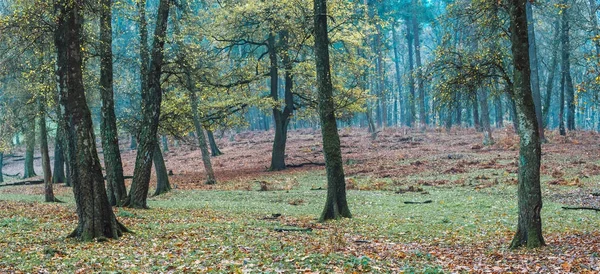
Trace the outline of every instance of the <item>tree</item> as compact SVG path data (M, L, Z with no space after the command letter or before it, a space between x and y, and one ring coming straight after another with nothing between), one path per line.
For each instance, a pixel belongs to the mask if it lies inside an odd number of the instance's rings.
M147 204L147 200L153 156L155 150L154 146L158 145L156 135L157 135L160 112L160 107L162 99L161 78L164 53L164 48L170 5L171 0L160 0L158 9L156 25L152 50L147 79L148 83L146 88L142 87L142 120L135 166L131 189L128 197L127 206L135 208L148 208Z
M519 213L517 231L510 245L511 249L523 246L533 248L545 245L542 233L542 223L541 218L542 200L540 182L540 171L541 149L537 120L531 87L528 30L526 7L527 0L511 0L509 4L510 14L511 48L513 57L514 73L514 82L513 97L516 107L518 119L520 141L518 185L518 203Z
M40 148L42 159L42 166L44 182L45 202L58 202L54 195L52 177L48 145L47 134L45 107L46 102L39 97L37 101L38 106L39 122Z
M314 31L315 45L314 43L317 81L317 86L319 101L319 115L321 123L321 127L328 185L327 190L327 198L323 212L319 220L322 221L344 217L348 218L352 217L347 203L346 196L345 182L339 138L334 110L333 91L329 59L329 40L327 30L327 13L326 0L314 0Z
M30 117L27 119L31 120L27 123L25 130L26 151L24 165L24 170L23 179L37 176L34 169L34 162L35 136L35 117Z
M155 148L153 159L157 180L157 184L156 189L153 195L154 196L160 195L170 191L171 190L171 186L169 182L168 174L164 160L162 152L158 144Z
M59 100L64 112L65 123L69 122L69 128L67 132L67 145L69 152L69 160L71 165L70 174L74 179L73 184L73 190L77 207L78 223L77 227L69 236L85 241L110 238L116 239L128 230L117 221L107 197L100 163L96 150L95 139L91 116L86 100L84 89L82 67L82 53L81 49L83 13L81 9L85 5L83 0L58 0L54 3L57 14L57 23L54 40L57 52L57 69L60 91Z
M101 13L100 20L100 93L102 101L101 130L102 143L106 173L106 182L110 204L114 206L122 206L127 198L127 194L124 179L116 122L116 117L114 108L113 89L112 27L112 0L102 0L100 4Z
M571 68L570 53L571 49L570 42L570 26L569 21L571 12L567 0L561 0L561 34L560 38L562 47L561 50L561 84L559 119L560 134L565 136L564 107L565 103L567 107L566 120L566 129L570 130L574 130L575 108L575 103L573 82L571 74Z
M533 13L532 3L533 2L529 1L526 8L528 25L529 53L530 57L531 69L531 82L536 114L538 124L540 133L540 139L545 142L544 131L544 127L542 118L542 107L540 89L540 83L538 69L539 66L537 54L537 50L535 32L535 27Z

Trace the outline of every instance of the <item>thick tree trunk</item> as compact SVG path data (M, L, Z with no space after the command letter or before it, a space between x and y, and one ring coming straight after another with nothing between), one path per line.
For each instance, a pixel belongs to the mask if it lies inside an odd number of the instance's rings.
M211 185L217 183L213 170L207 143L205 137L203 128L201 124L199 115L198 111L198 107L197 98L194 87L191 81L191 77L188 73L187 77L188 79L188 87L190 98L190 102L192 113L193 123L195 128L200 150L202 155L202 159L205 169L207 175L207 179L205 183Z
M536 116L539 127L540 135L540 140L545 141L543 121L542 118L542 106L540 90L540 85L538 69L539 65L537 55L537 49L535 35L535 31L532 5L531 2L527 2L526 13L527 11L528 32L529 46L529 50L531 70L531 80L533 100L534 100Z
M53 190L52 177L50 161L48 145L47 136L47 131L45 117L45 103L39 98L37 104L38 104L39 124L40 148L42 160L42 168L43 172L44 184L45 202L56 202L58 201L55 197Z
M410 114L406 118L408 127L412 127L415 119L416 113L416 100L415 81L414 77L415 69L414 71L413 42L414 38L412 29L412 20L405 19L406 24L407 34L406 36L407 40L408 55L409 73L408 71L409 89L410 94L408 102L409 106L408 110Z
M171 187L168 176L168 172L164 160L163 155L160 149L160 146L155 146L155 149L153 159L155 171L157 179L157 184L156 189L153 196L155 196L169 192L171 189Z
M101 0L101 7L100 30L100 93L102 102L101 113L101 135L106 175L106 184L110 204L114 206L121 206L125 203L127 196L124 180L122 162L119 147L118 135L116 123L116 117L114 109L113 88L113 69L112 46L112 0Z
M211 151L211 156L215 157L223 154L218 147L215 140L213 132L210 130L206 130L209 143Z
M347 204L346 195L345 182L339 138L334 110L333 91L331 79L329 59L329 43L327 30L327 15L326 0L314 0L314 25L315 51L319 114L322 127L323 150L325 159L328 184L326 204L319 221L322 221L344 217L350 218L351 214Z
M23 179L37 176L34 170L34 163L35 137L35 119L32 117L30 122L26 129L25 137L26 147L26 151L24 165L24 172Z
M67 145L69 152L70 170L73 180L73 190L77 209L78 221L77 227L69 236L85 241L90 241L94 239L118 238L127 229L118 222L108 201L99 159L97 154L91 114L86 101L83 82L81 45L83 14L83 0L75 0L75 3L59 1L56 2L57 17L57 27L55 31L55 43L58 55L57 60L60 91L59 100L64 112L64 118L70 125L66 133Z
M139 139L139 146L137 151L135 168L130 192L128 199L128 206L135 208L147 208L147 198L154 150L154 146L158 145L156 138L160 113L160 107L162 99L161 79L164 52L163 50L165 41L170 5L170 0L160 0L158 10L151 57L147 80L148 84L147 89L142 88L142 124Z
M541 149L537 120L531 87L529 51L527 27L526 4L527 0L510 0L510 25L514 72L514 90L513 95L517 111L520 137L518 202L519 214L517 231L509 247L516 248L523 246L533 248L545 245L542 233L542 225L541 216L542 202L540 182L540 171Z
M555 75L558 64L558 58L557 56L558 52L559 40L555 39L552 43L552 49L551 64L549 70L548 77L546 83L546 96L544 101L543 110L543 122L546 128L549 123L549 117L551 100L554 86L555 79ZM558 20L554 22L554 35L551 37L558 37L560 32L560 26Z

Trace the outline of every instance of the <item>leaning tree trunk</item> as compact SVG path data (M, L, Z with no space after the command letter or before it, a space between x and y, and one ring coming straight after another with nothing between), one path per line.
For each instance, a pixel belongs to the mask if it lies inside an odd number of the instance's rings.
M351 214L347 203L346 196L345 182L339 138L334 110L333 91L331 79L329 59L329 43L327 31L327 15L326 0L314 0L314 23L315 53L318 97L319 115L322 125L321 129L323 142L323 149L325 160L328 185L326 204L319 221L322 221L344 217L351 218Z
M205 137L203 128L201 124L199 115L198 110L198 105L197 98L193 84L192 86L190 75L188 75L188 86L190 98L190 102L192 113L193 123L195 128L198 141L202 156L202 159L207 177L205 184L211 185L217 183L215 175L213 170L207 143Z
M44 184L45 202L56 202L58 201L55 197L53 189L51 169L47 137L47 132L45 114L45 102L38 98L38 112L40 116L39 119L40 148L42 160L42 168L43 172Z
M156 145L153 158L154 166L157 178L157 184L156 189L153 196L155 196L169 192L171 190L171 186L169 182L168 173L164 160L163 155L160 149L160 146Z
M35 138L35 118L32 118L29 124L26 129L25 137L26 145L26 151L24 165L24 171L23 178L29 178L37 176L34 170L34 160Z
M209 143L211 151L211 156L215 157L223 154L218 147L215 140L213 132L210 130L206 130Z
M100 93L102 102L101 113L101 135L106 175L106 182L109 200L110 204L114 206L122 206L127 198L127 194L124 181L123 170L116 123L116 117L114 109L113 86L113 69L112 46L112 25L111 21L112 17L112 0L103 0L101 4L100 35L101 44L100 49Z
M170 0L160 0L158 10L151 57L150 66L148 71L147 88L142 87L142 124L141 128L134 172L130 193L129 193L127 206L135 208L148 208L147 203L147 198L149 187L154 148L157 144L157 133L160 114L160 107L162 99L161 78L164 53L164 48L170 5Z
M545 245L542 233L542 223L541 218L542 200L540 182L540 170L541 148L537 120L530 82L530 67L526 9L526 0L510 0L511 38L514 69L514 86L513 95L517 111L520 137L518 202L519 214L517 231L509 247L514 248L522 246L533 248Z
M74 0L74 3L61 1L56 1L57 19L57 26L55 32L55 44L57 51L57 71L60 89L59 100L64 112L64 117L70 126L67 132L67 147L70 153L69 159L71 163L70 176L74 177L73 186L78 218L78 226L69 236L85 241L90 241L94 239L119 238L127 229L118 222L109 203L105 189L101 166L97 153L93 126L90 112L86 100L83 81L81 44L83 16L83 0Z

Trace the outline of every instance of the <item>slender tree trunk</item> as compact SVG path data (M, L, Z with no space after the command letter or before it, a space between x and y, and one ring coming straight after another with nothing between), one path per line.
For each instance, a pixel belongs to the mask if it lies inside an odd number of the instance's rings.
M24 165L24 173L23 178L29 178L37 176L34 170L34 162L35 136L35 118L32 118L28 125L26 129L25 137L26 145L26 151Z
M557 52L558 54L559 39L554 39L552 45L552 50L551 65L549 69L548 77L546 83L546 96L544 101L543 112L543 122L546 127L549 122L549 117L551 100L554 86L555 77L555 73L558 66L558 61ZM558 37L560 32L560 26L558 20L554 22L554 33L553 37Z
M64 152L65 154L64 145L64 130L61 125L61 121L57 126L56 133L54 148L54 157L53 174L52 181L54 184L63 183L65 182L65 161ZM59 116L58 121L63 120Z
M416 70L417 84L419 97L418 101L419 107L419 121L421 130L425 130L427 124L427 120L425 106L425 94L421 70L422 65L421 60L420 32L419 22L417 21L416 14L413 13L412 18L412 23L414 39L414 46L416 66ZM416 0L413 0L413 7L416 6Z
M484 135L483 141L483 145L490 145L494 143L492 133L491 125L489 115L489 110L487 96L488 98L488 92L484 88L480 88L477 95L481 109L481 124Z
M376 82L377 91L379 102L377 105L377 119L379 127L383 127L387 126L387 101L385 89L385 82L384 61L383 59L384 57L382 41L382 29L380 24L376 24L376 32L374 44L377 57L376 62L376 68L377 72L375 76Z
M408 73L409 81L409 87L410 97L408 101L409 106L408 111L409 109L409 114L407 117L407 126L412 127L415 119L416 113L416 100L415 81L414 76L415 72L414 68L413 49L413 40L414 40L412 28L412 20L405 19L405 23L406 21L407 35L406 34L407 42L408 53L409 75Z
M562 22L561 40L562 44L562 75L564 83L562 83L564 95L566 100L565 102L567 107L566 124L568 130L575 130L575 108L574 89L570 69L570 36L569 32L570 28L569 24L570 16L570 11L567 0L562 1L563 6L561 14Z
M188 79L188 87L189 91L192 114L193 121L196 132L197 137L202 156L202 160L207 174L207 179L205 183L211 185L217 183L215 175L213 170L207 143L201 123L198 111L198 106L196 93L191 81L191 77L188 73L187 77Z
M155 148L153 159L157 180L157 184L156 189L153 195L154 196L160 195L170 191L171 190L171 186L169 182L168 173L160 146L156 145Z
M326 204L320 219L322 221L344 217L350 218L351 214L347 204L346 195L345 182L339 138L334 110L333 89L331 78L329 59L329 44L327 24L327 15L326 0L314 0L314 24L315 52L319 113L322 126L323 151L325 159L328 184L327 197Z
M135 208L147 208L147 198L154 150L154 146L158 145L156 138L160 113L160 107L162 99L161 79L164 52L163 50L165 41L169 12L170 0L160 0L159 4L150 64L147 77L148 84L147 89L142 89L142 124L139 139L139 146L137 151L135 168L130 192L128 199L128 206Z
M223 154L220 150L217 145L212 131L210 130L206 130L208 139L209 141L211 152L211 156L215 157Z
M0 183L3 183L4 182L3 177L3 161L4 153L2 152L0 152Z
M119 238L127 229L118 222L108 201L99 159L97 154L93 126L90 112L86 101L83 82L81 45L83 14L83 0L74 0L74 2L55 1L55 7L57 11L57 26L55 32L55 43L58 55L57 60L60 91L59 100L64 112L64 117L70 126L66 132L69 155L68 159L71 163L70 175L73 179L73 190L77 209L78 221L77 227L69 236L85 241L90 241L94 239L102 240L108 238Z
M479 132L483 131L481 126L478 102L477 96L478 98L478 91L474 90L472 90L470 94L471 102L472 103L473 117L474 128Z
M396 111L396 115L403 113L402 102L402 75L400 69L400 59L399 44L399 40L396 28L396 23L395 19L392 28L392 35L394 55L395 74L395 78L397 86L397 96L398 100L397 101L398 107ZM402 124L401 120L405 117L401 116L397 124Z
M168 139L166 135L162 135L161 137L163 149L164 153L165 152L169 151Z
M101 135L106 175L106 184L110 204L114 206L122 206L127 198L127 194L124 181L123 170L116 123L116 117L114 109L113 86L113 69L112 46L112 0L101 0L101 7L100 30L100 93L102 102L101 113Z
M455 120L455 124L460 127L462 126L462 98L461 100L462 94L460 93L456 93L455 98L455 109L456 113Z
M137 140L135 135L133 134L131 134L130 139L130 149L132 150L136 150L137 148Z
M540 140L545 143L544 129L542 119L542 106L540 90L540 83L538 69L539 65L537 55L537 50L535 34L534 20L533 15L533 11L531 2L527 2L526 10L527 14L528 29L529 49L530 60L531 68L531 80L533 100L534 100L536 116L539 127L540 135Z
M42 159L42 168L43 172L44 184L45 202L56 202L59 201L55 198L53 190L52 178L50 161L48 145L47 136L47 131L45 117L45 102L38 98L37 105L38 103L39 124L40 146L41 155Z
M542 200L540 182L540 171L541 149L537 120L531 87L529 51L527 27L526 4L527 0L510 0L510 23L512 49L514 69L514 99L517 110L520 137L518 202L519 214L517 231L509 247L516 248L523 246L533 248L545 245L542 233L542 223L541 218Z
M502 99L501 95L496 95L498 96L494 96L495 113L496 115L495 116L496 128L502 128L504 123L503 118L503 114Z

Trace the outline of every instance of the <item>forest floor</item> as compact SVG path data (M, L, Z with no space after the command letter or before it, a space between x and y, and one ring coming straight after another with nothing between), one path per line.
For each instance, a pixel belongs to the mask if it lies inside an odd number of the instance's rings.
M133 231L119 240L99 243L80 243L64 237L77 225L71 189L57 184L55 191L64 204L41 203L44 188L40 185L4 186L0 190L0 272L73 272L86 273L106 271L129 272L272 272L328 273L333 272L381 272L400 273L483 272L600 273L600 213L589 210L564 210L563 206L600 208L600 135L592 132L575 132L564 138L553 132L547 132L548 143L543 145L542 176L544 234L548 247L531 250L508 250L517 220L517 171L518 137L510 128L494 131L495 145L480 146L482 135L472 130L454 130L448 133L431 129L424 133L403 129L385 129L374 139L363 129L342 128L340 132L350 207L354 218L324 223L316 222L324 203L326 183L319 132L311 129L291 130L288 139L286 164L296 166L283 171L269 172L272 132L244 132L217 138L224 155L212 158L218 185L206 185L199 151L190 145L172 146L165 154L167 169L174 171L170 180L175 189L170 193L149 199L150 210L115 209L118 219ZM5 158L4 173L15 174L22 171L22 157ZM135 151L123 150L125 174L133 174ZM424 204L404 203L432 201Z

